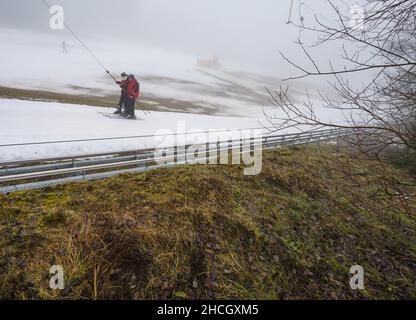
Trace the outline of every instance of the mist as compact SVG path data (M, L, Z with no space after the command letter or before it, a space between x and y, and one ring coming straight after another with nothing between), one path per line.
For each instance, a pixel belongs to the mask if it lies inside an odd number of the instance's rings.
M109 46L113 46L112 39L116 39L127 43L148 45L167 50L189 53L199 57L217 56L226 64L238 66L244 69L281 77L291 76L296 73L295 69L283 61L279 53L280 50L295 60L301 61L305 58L296 42L299 36L299 30L292 25L286 23L289 18L291 1L260 0L255 2L248 0L209 1L181 0L122 0L118 1L100 0L47 0L51 4L63 5L65 12L65 21L83 39L98 37ZM2 0L0 4L0 27L23 29L46 33L54 33L63 32L62 36L69 37L64 31L52 31L49 27L49 11L42 0L27 1L23 0ZM303 16L306 24L314 24L315 16L328 22L334 20L329 5L323 0L304 1L304 5L300 6L300 2L295 0L291 14L291 21L299 22L299 15ZM339 49L336 45L321 52L317 51L318 60L327 61L329 56L333 56ZM315 40L316 34L302 32L302 41L307 43ZM348 12L347 2L343 0L340 4L343 11Z

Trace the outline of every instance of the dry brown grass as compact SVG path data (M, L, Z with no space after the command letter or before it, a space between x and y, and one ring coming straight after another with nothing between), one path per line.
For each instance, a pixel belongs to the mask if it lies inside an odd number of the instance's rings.
M0 86L0 98L40 101L52 101L69 104L104 107L115 107L119 101L119 95L97 95L92 89L84 88L91 93L82 95L78 93L68 94L48 91L19 89L8 87L4 87ZM212 105L200 104L197 102L185 101L174 98L166 98L150 95L145 93L141 95L140 103L144 105L147 110L165 112L196 113L210 115L224 115L223 107L218 105ZM139 111L141 110L141 106L137 103L135 108Z
M239 166L191 166L157 170L141 174L124 175L96 182L75 183L43 190L0 195L0 297L16 299L159 299L193 298L197 299L226 298L248 299L355 298L416 298L416 216L409 214L391 194L398 186L378 171L376 163L355 160L343 155L321 155L299 150L266 153L262 174L254 177L244 177ZM362 264L366 272L366 290L358 292L348 288L349 268L354 264ZM48 270L54 264L63 265L65 272L66 289L60 292L50 290ZM389 174L401 179L399 171L389 168ZM415 202L409 204L414 213Z

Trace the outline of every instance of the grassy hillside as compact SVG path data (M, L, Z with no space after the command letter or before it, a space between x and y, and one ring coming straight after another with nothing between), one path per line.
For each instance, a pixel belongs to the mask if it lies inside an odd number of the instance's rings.
M78 94L67 94L63 93L37 90L26 90L0 86L0 98L40 101L52 101L69 104L104 107L109 107L113 108L118 104L120 97L119 95L97 95L97 93L88 88L84 88L72 87L72 89L84 90L87 92L83 95ZM179 100L180 99L158 97L144 93L141 96L141 102L148 110L164 112L168 111L172 112L193 113L197 110L199 114L214 115L224 115L221 109L221 106L206 106L191 102ZM136 104L136 109L141 110L140 105Z
M415 195L416 188L399 186L397 181L415 184L401 176L401 172L390 168L382 176L377 163L361 161L339 154L319 154L299 150L266 153L262 172L259 176L244 177L240 166L191 166L157 170L141 174L124 175L101 181L69 184L64 186L0 196L0 298L36 298L137 299L182 298L292 299L311 298L347 299L354 298L416 298L416 203L406 203L395 194L401 190ZM48 270L54 264L63 265L65 272L66 289L60 292L49 291ZM349 287L349 268L357 263L365 268L365 291L352 291Z

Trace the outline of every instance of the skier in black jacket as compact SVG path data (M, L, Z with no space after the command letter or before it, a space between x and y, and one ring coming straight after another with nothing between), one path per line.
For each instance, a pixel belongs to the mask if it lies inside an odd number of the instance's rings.
M124 106L127 95L127 91L128 81L127 77L128 75L124 72L121 74L122 80L120 81L115 82L121 87L121 94L117 110L113 113L116 114L124 114L126 113L126 109L125 106Z

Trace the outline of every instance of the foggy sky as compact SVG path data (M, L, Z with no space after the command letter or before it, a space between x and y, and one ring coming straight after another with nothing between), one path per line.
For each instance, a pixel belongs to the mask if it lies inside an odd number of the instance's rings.
M168 50L180 51L201 56L210 56L215 55L229 62L245 66L249 69L266 71L280 77L296 71L283 62L278 52L282 51L301 62L304 57L298 45L294 43L298 37L298 29L285 23L289 14L290 0L47 0L51 4L61 4L65 10L65 20L81 38L98 36L109 38L116 38L126 42L156 46ZM0 0L0 27L24 29L48 33L52 32L49 28L49 12L41 0ZM305 5L299 8L299 1L295 0L292 13L292 21L299 22L299 9L306 23L313 23L314 15L318 14L320 19L334 20L326 0L304 0ZM318 55L325 62L338 49L334 48L332 52L330 48ZM353 1L339 0L340 6L348 13L347 4L353 4ZM316 36L305 33L301 36L306 42L314 40Z

